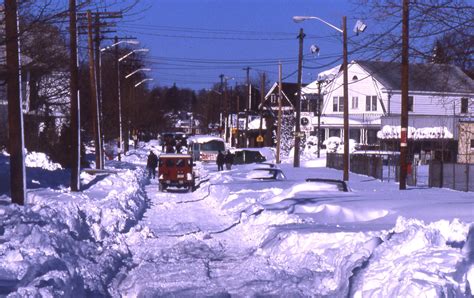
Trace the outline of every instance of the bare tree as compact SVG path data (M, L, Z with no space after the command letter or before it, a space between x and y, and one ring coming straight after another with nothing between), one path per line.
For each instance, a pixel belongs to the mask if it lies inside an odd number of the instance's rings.
M474 8L472 1L460 0L429 0L417 1L411 0L410 5L410 58L412 62L426 61L432 58L434 46L437 40L445 46L445 50L456 52L456 48L467 45L471 50L466 52L468 63L462 62L467 67L472 67L472 39L474 34L474 24L471 19L474 14ZM354 50L372 59L380 58L393 59L399 59L401 51L401 20L402 2L398 0L352 0L357 6L356 15L365 19L371 30L360 37L364 39L363 44L358 44Z

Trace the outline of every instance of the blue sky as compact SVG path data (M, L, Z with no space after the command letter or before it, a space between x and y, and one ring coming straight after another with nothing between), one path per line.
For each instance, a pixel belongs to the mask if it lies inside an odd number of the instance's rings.
M297 69L298 45L297 35L300 27L304 29L307 36L304 41L305 67L303 74L303 82L309 82L314 79L317 73L340 63L342 56L342 38L339 32L318 21L308 21L297 24L292 21L292 15L308 15L317 16L333 24L338 27L342 26L342 16L346 15L348 19L348 37L353 36L352 29L358 16L351 15L353 8L349 1L335 0L328 1L316 0L142 0L140 6L135 9L136 15L126 16L119 26L119 31L124 35L136 36L140 42L140 47L150 48L150 52L144 56L153 65L149 76L154 78L153 85L169 86L176 82L177 86L195 89L208 88L219 81L219 74L235 79L229 85L245 81L245 67L251 67L250 75L255 81L264 70L271 81L277 80L278 61L283 60L283 76L288 78L284 81L296 82L296 74L292 75ZM320 48L319 56L310 54L310 47L314 43Z

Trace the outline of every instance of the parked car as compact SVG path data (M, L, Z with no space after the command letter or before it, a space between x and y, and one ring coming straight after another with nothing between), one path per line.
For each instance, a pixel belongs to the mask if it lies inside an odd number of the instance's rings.
M248 173L247 174L246 178L250 179L263 180L286 180L286 177L281 169L273 168L255 168L257 169L253 169Z
M194 166L193 161L191 155L183 154L161 154L159 157L158 174L159 186L159 190L163 191L170 187L186 188L190 192L194 190L196 186L197 175L194 170Z
M258 150L240 149L236 149L232 152L234 155L234 163L232 164L241 164L260 163L266 161L266 159Z

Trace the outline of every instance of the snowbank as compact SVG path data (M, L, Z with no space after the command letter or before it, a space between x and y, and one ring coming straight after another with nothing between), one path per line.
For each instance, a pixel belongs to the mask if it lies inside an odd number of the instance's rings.
M130 253L121 235L129 230L141 215L146 205L145 196L140 186L143 182L143 168L129 165L125 167L117 163L113 168L118 173L92 177L86 174L81 175L83 188L82 192L74 193L62 188L43 188L29 191L25 206L19 206L0 203L0 289L2 294L16 293L23 297L39 296L107 296L107 285L127 259ZM28 165L45 167L44 161L50 160L42 154L33 154ZM54 167L46 166L50 171L54 172Z

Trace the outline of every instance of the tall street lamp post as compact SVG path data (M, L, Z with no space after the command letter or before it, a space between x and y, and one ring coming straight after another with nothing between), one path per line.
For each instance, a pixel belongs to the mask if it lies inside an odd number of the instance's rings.
M119 145L120 143L119 152L119 159L121 152L126 153L128 150L128 129L125 132L125 141L124 139L123 120L124 102L123 102L120 87L121 76L120 71L120 63L126 59L133 54L139 52L147 52L150 50L145 48L141 48L139 49L135 49L129 52L121 57L117 59L117 70L118 90L118 94L119 116ZM128 127L127 122L125 127L129 128Z
M134 40L127 40L129 39L119 41L116 35L114 43L104 48L100 48L100 54L98 59L99 61L99 81L103 80L102 79L102 54L107 51L111 49L115 48L115 56L116 56L115 60L117 71L117 89L118 95L117 93L119 112L119 127L121 124L121 114L120 91L120 82L118 54L119 52L119 45L124 43L127 44L138 45L140 41ZM121 152L121 139L122 141L121 128L119 134L120 135L119 148L119 153L118 158L121 159L120 150ZM102 90L99 91L100 102L102 103ZM98 86L102 86L101 82Z
M147 81L152 80L154 80L150 78L146 78L135 84L133 83L132 82L129 86L129 103L128 107L130 107L130 103L136 107L133 110L135 119L136 119L137 111L137 106L135 102L135 92L134 88L135 88ZM125 122L126 126L125 131L125 138L127 141L129 137L131 128L130 127L130 113L129 115L130 110L128 109L127 108L126 118L127 118ZM149 68L140 68L124 76L127 80L139 72L150 71L152 70ZM125 144L124 148L124 152L127 152L129 148L128 143L128 141ZM137 129L136 125L132 131Z
M339 32L343 34L343 62L342 66L343 70L343 92L344 96L343 125L344 143L343 166L343 180L348 182L349 178L349 138L348 95L348 60L347 43L346 16L343 16L342 21L342 29L341 29L318 17L312 16L294 16L293 19L294 22L301 22L307 20L317 20L325 24ZM358 32L362 32L366 29L366 25L360 21L358 21L355 30Z

